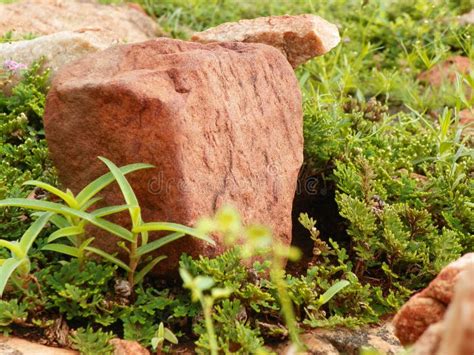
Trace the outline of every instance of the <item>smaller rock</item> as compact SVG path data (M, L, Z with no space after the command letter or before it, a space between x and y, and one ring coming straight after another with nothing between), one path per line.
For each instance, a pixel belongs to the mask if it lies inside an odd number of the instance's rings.
M394 319L395 333L403 345L409 345L415 343L418 339L428 328L431 324L435 324L443 319L446 309L452 300L454 292L454 287L459 279L460 275L474 265L474 253L468 253L456 261L447 265L431 283L422 291L411 298L399 311Z
M394 319L394 323L396 328L395 333L403 345L413 344L426 330L430 325L436 323L442 319L446 309L446 306L442 303L434 299L415 295L401 308Z
M9 337L0 335L0 355L24 355L28 354L43 355L78 355L78 352L72 350L50 347L31 342L26 340L15 337Z
M89 53L96 52L107 48L117 43L116 41L106 36L101 36L102 30L84 30L82 31L66 31L60 32L30 40L19 41L0 44L0 66L6 62L11 60L28 66L41 58L44 58L43 67L52 69L50 79L63 65L73 61ZM21 77L16 75L11 78L10 87L19 81ZM8 90L6 87L3 91Z
M473 9L469 12L464 14L459 17L459 23L463 25L470 25L474 24L474 9Z
M277 48L285 55L290 63L294 68L314 57L322 55L328 52L340 42L339 32L337 26L329 22L318 16L306 14L307 15L292 16L288 15L280 16L263 17L249 20L243 20L231 23L225 23L205 31L194 34L192 38L193 41L204 43L232 41L254 43L263 43Z
M388 322L376 327L364 327L353 330L344 328L328 329L319 329L309 330L301 335L301 339L308 349L302 354L333 355L341 354L358 355L363 348L373 349L382 354L393 355L400 353L403 349L400 343L393 333L393 325ZM275 349L278 353L287 354L294 354L295 352L291 344L286 343Z
M422 73L418 76L418 80L429 83L432 86L436 88L440 87L444 82L455 83L459 75L468 75L472 69L473 65L471 61L468 57L458 56L453 56L440 63L436 65L430 69Z
M113 345L114 349L113 355L150 355L150 352L142 346L136 341L130 341L117 338L110 340L110 342Z

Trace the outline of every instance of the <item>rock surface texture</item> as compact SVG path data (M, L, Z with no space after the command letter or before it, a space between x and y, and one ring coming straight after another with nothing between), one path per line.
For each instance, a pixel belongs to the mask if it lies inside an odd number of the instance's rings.
M140 202L145 221L169 221L192 225L202 216L211 215L222 205L232 203L243 215L244 221L262 223L273 227L275 236L287 245L291 240L291 212L298 174L303 158L302 113L301 94L292 68L281 53L268 45L237 43L201 44L162 38L142 43L114 47L85 57L64 67L58 73L48 94L44 121L48 145L62 184L76 192L93 179L107 171L96 156L105 156L119 165L141 162L152 163L157 168L130 174L129 178ZM158 274L165 274L175 269L182 251L192 255L216 255L225 249L218 240L216 248L196 239L182 239L160 251L169 258L159 264ZM122 204L123 200L117 188L104 192L104 201L110 205ZM114 236L96 237L99 246L109 251L116 250ZM125 225L130 219L124 215L115 220Z
M322 55L326 53L336 46L340 41L338 29L335 25L317 16L306 14L307 15L291 16L287 15L283 16L264 17L250 20L243 20L232 23L225 23L218 26L193 35L192 40L198 42L205 43L235 41L249 43L263 43L274 47L278 49L285 55L292 66L296 67L316 56Z
M474 333L472 326L474 322L474 284L470 278L474 271L474 253L468 253L458 260L446 266L427 288L414 296L401 308L394 319L395 333L403 345L413 344L420 338L421 343L435 346L433 341L428 339L435 339L439 338L440 328L444 335L453 331L453 326L457 329L456 333L466 342L471 338L461 335L464 331ZM456 320L448 314L456 313L460 318ZM460 325L470 323L470 329L465 329ZM466 321L461 321L464 317L468 317ZM438 325L432 326L441 322L443 326ZM442 340L437 339L438 344ZM469 277L464 276L469 273ZM455 322L459 322L458 327Z
M100 35L104 40L125 43L145 41L160 34L160 30L154 21L141 11L129 6L118 6L102 5L92 2L69 0L24 0L5 5L0 4L0 36L14 29L14 37L20 39L29 34L37 35L46 35L62 31L78 31L87 29L101 30Z
M392 355L399 354L403 349L399 341L393 333L393 327L390 323L386 323L378 327L372 328L365 327L355 330L351 330L343 328L333 329L316 329L308 331L301 336L301 339L308 348L307 354L322 355L337 355L342 354L355 355L359 355L363 348L369 348L376 349L381 354ZM292 345L284 344L275 349L278 354L291 354Z
M122 339L117 338L110 340L110 344L112 344L114 348L113 355L150 355L150 352L145 348L135 341L124 340Z

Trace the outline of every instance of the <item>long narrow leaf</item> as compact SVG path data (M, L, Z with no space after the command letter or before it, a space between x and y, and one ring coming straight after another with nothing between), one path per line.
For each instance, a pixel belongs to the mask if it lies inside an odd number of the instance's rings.
M37 237L46 224L49 220L53 213L44 213L34 222L31 225L25 232L21 238L19 245L20 248L24 254L22 257L26 256L26 255Z
M121 171L116 165L109 160L103 157L99 157L100 160L106 164L110 171L113 175L116 181L119 186L126 203L129 205L129 210L132 221L132 225L136 226L140 224L140 215L139 204L136 196L130 184Z
M13 198L0 201L0 207L12 206L44 211L53 212L67 216L77 217L87 221L90 223L107 231L128 241L133 241L133 233L118 225L101 218L93 216L92 214L82 211L76 210L60 204L46 201Z
M161 261L167 258L167 256L160 256L155 258L141 269L140 271L135 274L134 281L135 285L140 283L146 275L147 274Z
M176 232L171 234L141 246L141 247L137 248L137 252L136 250L138 256L142 256L155 250L160 248L165 245L183 237L186 234L182 233Z
M323 305L333 298L335 295L350 284L350 282L346 280L341 280L329 288L324 294L320 296L318 301L319 305Z
M12 274L18 267L22 262L22 260L14 259L15 258L11 258L6 260L0 268L0 297L2 297L3 293L4 290L9 279Z
M89 238L83 242L79 248L80 252L83 252L92 242L92 241L96 238L92 237L90 238Z
M88 184L76 197L76 199L81 207L99 192L115 180L114 175L110 172L105 174ZM139 164L132 164L121 167L120 170L123 174L127 174L138 170L151 168L155 166L148 164L137 163Z
M80 210L85 211L94 204L102 199L101 197L95 197L93 198L92 198L83 204L80 208Z
M80 256L80 252L78 248L62 244L58 244L52 243L53 244L48 244L43 247L42 250L45 250L57 252L77 258Z
M71 225L69 223L67 220L67 219L60 215L56 214L50 218L50 222L54 224L56 227L61 228L65 228ZM39 213L33 213L33 215L37 214Z
M131 269L123 262L114 256L94 247L89 246L84 249L86 250L94 253L115 264L123 269L128 272L131 272Z
M38 187L51 193L59 197L71 207L73 208L77 208L78 204L72 193L70 194L66 193L51 185L40 181L34 180L29 180L25 182L24 181L23 185L30 185Z
M71 226L63 228L62 228L52 233L48 238L47 242L50 243L60 238L65 237L78 235L84 233L84 229L79 226Z
M153 222L149 223L145 223L141 225L134 228L132 232L137 233L148 231L167 231L183 233L197 238L205 241L215 246L215 242L209 237L193 228L188 227L180 224L167 222Z
M91 214L97 217L102 217L121 212L126 210L131 206L127 205L119 205L117 206L111 206L98 209L91 212Z

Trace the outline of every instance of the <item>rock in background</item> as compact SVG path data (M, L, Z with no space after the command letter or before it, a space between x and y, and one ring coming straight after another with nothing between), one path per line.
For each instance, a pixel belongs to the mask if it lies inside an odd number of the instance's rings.
M120 6L102 5L97 3L72 0L24 0L5 5L0 5L0 36L14 30L14 38L22 39L24 35L31 34L35 36L47 35L62 31L101 30L100 35L103 39L120 43L127 43L144 41L162 34L155 21L142 12L133 7L127 6Z
M340 38L338 28L333 24L318 16L307 14L296 16L276 16L264 17L248 20L241 20L237 22L229 23L225 23L218 26L193 35L192 40L197 42L206 43L234 41L248 43L261 43L273 46L281 51L287 58L290 63L294 68L314 57L322 55L328 52L335 47L340 42Z
M102 36L102 30L85 30L81 31L65 31L39 37L32 40L17 41L9 43L4 43L0 44L0 64L10 60L29 66L34 62L42 58L42 67L51 69L51 78L58 71L60 67L87 54L108 48L117 43L114 41Z
M192 225L202 216L211 215L224 204L231 203L241 211L245 222L259 222L272 227L277 238L286 244L291 242L291 213L298 173L303 160L302 109L301 93L292 68L284 56L276 49L266 45L237 43L203 44L167 39L158 39L142 43L118 46L82 58L64 67L57 75L47 98L45 121L46 138L62 184L76 192L93 179L106 172L105 166L96 158L100 155L109 158L119 166L139 162L153 163L157 168L129 175L140 202L145 221L169 221ZM215 248L200 240L183 239L159 251L169 258L159 264L158 274L166 274L176 267L181 254L213 256L225 250L220 241ZM110 205L124 204L118 189L111 189L104 193L104 201ZM109 251L117 251L114 236L100 236L95 239L101 247ZM126 225L129 216L123 215L117 221Z
M7 84L0 88L4 93L8 94L10 90L21 78L20 74L1 67L8 61L13 61L28 66L41 59L43 67L51 70L50 78L53 78L58 69L63 65L90 53L105 49L116 44L146 41L162 34L154 20L147 16L143 10L128 6L121 6L101 5L93 2L46 0L28 0L6 5L0 3L0 37L12 31L14 41L9 43L0 43L0 74L2 69L6 69L9 79ZM31 40L18 40L30 35L37 37Z

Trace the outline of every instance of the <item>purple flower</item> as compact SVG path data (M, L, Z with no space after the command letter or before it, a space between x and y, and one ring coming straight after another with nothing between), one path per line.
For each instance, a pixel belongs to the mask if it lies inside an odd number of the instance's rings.
M27 69L27 65L25 64L16 62L12 60L5 60L3 64L4 69L15 72L20 70L23 69Z

